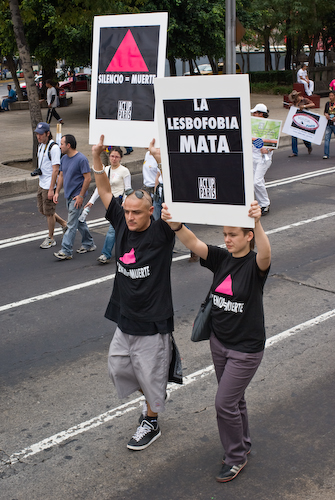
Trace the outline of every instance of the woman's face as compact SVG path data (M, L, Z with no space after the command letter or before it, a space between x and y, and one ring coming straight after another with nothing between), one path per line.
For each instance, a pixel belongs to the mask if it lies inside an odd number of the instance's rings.
M224 226L223 230L224 240L228 251L235 257L241 257L249 253L250 249L250 242L253 237L253 232L249 231L245 235L241 227L236 227Z
M112 150L110 154L110 159L111 165L112 167L116 167L120 165L121 157L121 156L118 151Z

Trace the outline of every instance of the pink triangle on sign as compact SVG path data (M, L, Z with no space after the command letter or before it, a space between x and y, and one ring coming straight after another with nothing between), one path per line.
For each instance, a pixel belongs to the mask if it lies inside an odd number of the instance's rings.
M131 264L136 263L136 259L135 255L134 248L132 248L129 253L125 253L119 260L125 264Z
M215 290L215 291L223 294L232 296L233 295L232 286L232 282L231 275L228 275L225 279Z
M108 72L147 72L149 71L132 34L130 28L126 34L124 38L120 44L114 56L111 61L106 70Z

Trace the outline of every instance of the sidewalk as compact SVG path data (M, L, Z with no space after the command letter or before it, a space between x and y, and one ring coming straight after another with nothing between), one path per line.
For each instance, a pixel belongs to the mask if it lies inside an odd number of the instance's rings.
M22 194L37 192L38 179L30 177L30 171L24 168L18 168L8 165L8 161L14 163L27 161L32 158L32 135L29 110L20 110L0 113L0 134L1 138L0 165L0 198ZM59 108L59 113L64 122L61 133L69 133L74 135L77 140L78 150L85 154L92 164L91 146L88 142L89 136L89 114L90 92L69 92L68 96L73 96L73 104L68 107ZM269 118L285 120L287 115L287 109L283 108L283 96L251 94L251 108L261 101L267 106L270 112ZM132 154L123 157L122 162L133 173L139 173L142 169L142 165L146 150L145 148L135 148ZM282 133L280 147L289 146L291 142L291 137ZM323 115L324 105L328 98L321 98L320 108L315 111ZM55 138L56 135L56 122L54 118L51 123L51 130ZM46 118L46 110L42 108L42 114L44 121Z

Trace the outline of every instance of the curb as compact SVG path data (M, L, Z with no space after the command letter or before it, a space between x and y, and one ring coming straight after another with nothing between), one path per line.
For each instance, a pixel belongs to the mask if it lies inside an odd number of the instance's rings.
M30 172L22 170L22 174L17 176L13 175L13 178L0 182L0 199L20 195L36 193L38 188L38 177L30 177ZM136 160L129 162L125 165L129 170L131 174L137 174L142 173L143 160ZM15 159L0 163L0 172L2 167L8 167L8 163L14 163L18 162L31 161L31 158L24 158L26 159L15 160ZM92 179L90 186L95 188L95 182L94 173L91 171ZM19 170L17 167L15 170Z

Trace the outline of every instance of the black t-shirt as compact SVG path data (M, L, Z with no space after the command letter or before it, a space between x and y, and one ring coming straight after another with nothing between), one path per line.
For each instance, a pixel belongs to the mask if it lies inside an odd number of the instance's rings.
M222 344L227 348L241 352L252 353L263 351L265 343L265 334L263 304L263 289L269 270L262 272L258 267L256 261L256 252L250 251L246 256L238 258L233 257L226 249L208 245L208 260L201 259L201 265L211 270L214 274L213 283L211 287L212 296L212 307L211 311L213 332Z
M110 221L115 229L116 235L115 243L116 275L112 294L105 315L109 319L116 322L121 330L125 333L139 335L149 335L157 333L170 333L173 329L173 311L170 272L175 236L169 225L160 219L156 221L152 220L150 226L144 231L138 232L129 230L126 224L123 208L119 206L114 196L106 212L106 219Z
M325 103L324 113L326 113L333 117L335 116L335 102L333 103L332 103L329 101ZM327 124L330 125L335 125L335 122L331 120L328 120Z

